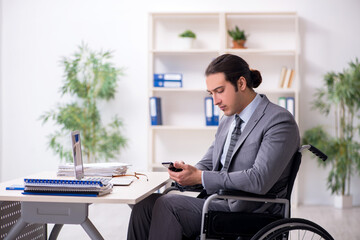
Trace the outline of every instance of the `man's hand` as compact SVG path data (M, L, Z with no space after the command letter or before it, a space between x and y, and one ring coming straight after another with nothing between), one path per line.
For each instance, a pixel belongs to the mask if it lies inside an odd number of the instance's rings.
M168 171L170 178L174 180L180 184L184 186L196 185L197 184L202 184L202 180L201 177L202 171L198 169L193 166L186 164L183 162L175 162L173 167L182 169L184 170L180 172L176 172L169 170Z

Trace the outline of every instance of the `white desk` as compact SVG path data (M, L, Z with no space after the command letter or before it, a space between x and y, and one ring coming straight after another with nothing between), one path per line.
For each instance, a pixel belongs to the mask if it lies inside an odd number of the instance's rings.
M167 172L149 172L145 173L149 178L148 182L144 176L140 176L140 179L135 179L130 186L114 186L112 193L99 197L85 197L33 195L23 195L22 191L12 190L6 190L5 188L14 184L23 184L23 178L8 181L0 184L0 201L20 201L22 214L20 218L8 234L5 240L14 239L28 223L54 223L55 225L50 235L49 239L56 239L64 223L65 224L80 224L92 239L104 239L88 218L88 205L94 203L119 203L133 205L139 202L171 181ZM55 173L49 172L27 176L27 178L58 178Z

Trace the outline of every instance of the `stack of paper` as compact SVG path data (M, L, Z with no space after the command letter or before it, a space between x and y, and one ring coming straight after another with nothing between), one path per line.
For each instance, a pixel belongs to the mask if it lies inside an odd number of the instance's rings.
M98 176L109 177L114 176L121 175L125 174L130 164L122 163L117 163L113 162L111 163L94 163L84 164L84 175L87 176ZM70 164L59 165L57 175L60 176L74 176L74 165L69 163Z

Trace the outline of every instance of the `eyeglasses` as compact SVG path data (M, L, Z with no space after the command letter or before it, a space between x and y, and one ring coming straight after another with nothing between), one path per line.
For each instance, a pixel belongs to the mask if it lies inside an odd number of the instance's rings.
M142 173L134 172L134 174L128 174L114 175L111 177L117 177L130 176L134 177L138 179L140 179L140 176L142 176L146 177L146 181L148 181L148 176L146 174Z

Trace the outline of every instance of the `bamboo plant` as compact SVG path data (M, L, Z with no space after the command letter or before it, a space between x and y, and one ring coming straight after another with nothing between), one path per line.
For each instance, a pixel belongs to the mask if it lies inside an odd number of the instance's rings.
M122 69L115 67L109 60L112 58L111 51L91 51L86 44L82 44L77 51L71 57L65 57L60 61L64 69L64 80L63 85L60 90L62 97L69 97L65 95L70 95L73 100L69 103L61 102L56 109L45 112L40 118L45 123L51 120L58 126L57 130L49 136L49 146L61 159L67 162L72 162L72 156L70 148L70 132L74 130L80 130L82 141L82 149L85 162L98 162L107 161L114 158L120 153L120 149L126 146L126 140L121 134L122 121L115 115L110 123L105 126L101 120L101 116L98 105L99 101L109 101L114 98L119 78L123 73Z
M329 119L334 119L335 132L331 134L325 131L324 127L320 126L307 130L304 135L303 140L303 144L310 143L316 145L328 155L329 160L324 162L320 161L318 162L325 165L330 164L331 168L327 180L327 184L332 194L345 195L349 195L351 178L356 172L360 174L360 143L358 142L360 131L360 126L356 124L356 120L360 118L359 112L360 106L360 65L357 58L354 62L350 62L348 68L339 73L331 72L327 73L324 78L325 88L317 89L313 103L313 108L318 110L326 116L333 115Z

